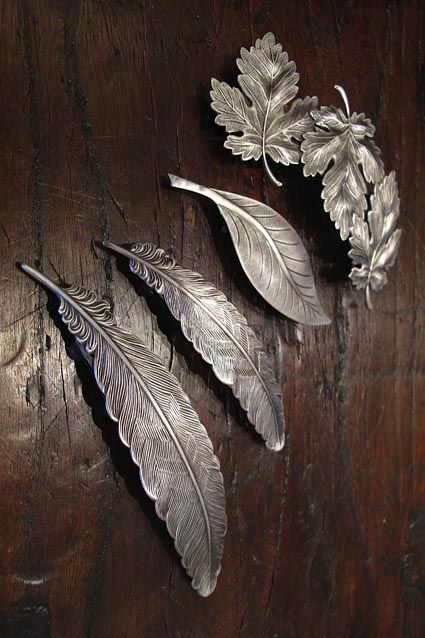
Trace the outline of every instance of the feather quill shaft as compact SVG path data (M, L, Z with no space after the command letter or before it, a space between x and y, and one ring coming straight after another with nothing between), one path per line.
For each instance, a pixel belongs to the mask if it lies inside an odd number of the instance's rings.
M118 424L120 438L130 449L133 460L139 466L141 482L149 497L154 499L157 515L166 521L168 531L175 540L176 549L182 557L182 564L192 578L192 587L205 597L214 590L219 572L226 524L223 478L209 438L177 380L139 339L118 327L111 314L109 304L91 292L73 287L63 289L32 267L22 263L21 268L40 283L52 291L60 300L59 313L70 331L93 358L93 368L96 381L104 394L108 413Z
M212 367L218 379L230 387L257 431L265 439L267 447L278 451L284 446L284 422L281 392L267 356L245 318L225 296L199 274L181 267L161 249L149 244L133 244L129 250L104 240L103 246L128 259L131 270L149 286L161 295L175 318L180 321L184 335L193 343L195 348Z

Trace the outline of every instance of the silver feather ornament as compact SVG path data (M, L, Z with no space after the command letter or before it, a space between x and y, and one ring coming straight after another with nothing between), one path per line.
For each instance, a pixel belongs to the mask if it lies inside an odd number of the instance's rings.
M227 225L232 240L243 269L253 285L268 303L284 315L295 321L309 325L319 325L331 323L322 308L318 299L309 258L298 234L284 218L271 208L253 199L232 193L204 187L179 177L169 175L171 186L183 189L206 196L216 204Z
M108 415L117 422L121 441L130 448L132 459L139 466L141 482L148 496L155 501L156 512L166 523L169 533L175 540L175 548L181 556L183 565L192 579L192 587L206 597L215 589L223 548L223 540L226 528L225 500L222 474L210 440L177 380L138 338L118 327L112 317L109 304L94 293L77 287L61 288L35 269L23 264L22 269L57 295L60 300L59 312L68 329L91 357L95 378L105 396Z
M386 270L394 264L398 250L401 232L396 226L399 215L400 202L398 194L398 188L395 176L395 172L391 172L377 185L371 198L371 209L369 213L367 222L357 217L355 218L351 236L349 241L352 247L349 254L355 266L350 273L350 277L355 287L361 289L365 289L367 307L372 308L370 297L370 289L377 291L381 290L387 282Z
M370 120L365 117L364 113L359 114L355 113L351 114L347 96L343 88L337 85L335 88L339 91L343 98L346 110L346 115L342 110L332 106L312 110L311 114L315 122L316 127L314 131L304 132L304 140L301 145L305 176L323 175L323 186L322 195L325 211L329 213L343 240L347 240L355 217L364 218L364 212L367 208L366 195L368 191L367 183L374 184L380 181L384 174L383 162L380 156L380 150L373 140L375 129Z
M197 273L181 267L161 249L149 244L133 244L129 250L104 240L103 245L128 259L130 269L150 287L161 295L175 318L180 321L183 333L205 360L212 365L214 373L221 382L229 386L247 414L249 420L271 449L280 450L284 444L284 422L281 391L276 380L268 357L246 320L221 292Z
M241 47L241 56L236 62L241 74L237 77L241 90L230 87L227 83L212 79L211 106L217 114L215 122L224 127L229 134L224 144L235 155L239 155L245 160L262 158L265 170L271 181L277 186L283 185L273 175L267 161L267 154L273 161L286 165L300 162L300 143L305 132L314 129L314 123L310 114L311 110L317 108L317 97L297 99L286 109L297 93L299 76L294 62L289 60L288 54L282 50L281 44L275 42L275 35L268 33L261 39L257 39L255 45L248 50Z

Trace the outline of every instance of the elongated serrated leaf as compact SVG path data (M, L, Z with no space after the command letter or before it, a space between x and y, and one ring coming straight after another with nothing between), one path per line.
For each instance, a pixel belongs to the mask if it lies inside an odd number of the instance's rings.
M104 241L104 246L129 259L130 269L162 296L174 317L180 321L184 335L193 343L195 348L212 367L218 379L230 387L257 431L264 439L268 447L275 450L282 449L284 442L284 423L281 393L267 356L246 320L218 289L209 283L199 274L181 267L161 249L149 244L133 244L129 250Z
M169 532L175 540L175 546L182 558L182 564L192 578L192 586L203 596L209 595L215 587L222 553L226 522L223 480L218 461L213 452L211 441L175 377L166 369L157 356L147 349L138 338L118 327L112 317L109 304L92 293L77 287L60 288L35 269L22 264L24 270L56 294L61 301L59 311L70 332L93 358L93 368L96 380L105 397L108 414L118 425L120 438L130 449L133 460L140 468L140 478L146 492L155 502L157 515L165 521Z
M169 175L172 186L204 195L215 202L226 223L240 261L250 281L267 302L284 315L298 322L310 325L326 324L330 322L324 313L317 296L309 258L299 236L289 223L273 209L255 200L234 194L204 187L179 177Z
M323 186L322 195L325 211L329 213L343 240L348 238L354 217L363 219L367 204L367 183L375 183L382 179L384 172L380 151L373 140L375 128L363 113L344 114L341 110L335 107L322 107L318 110L314 109L311 113L316 125L315 131L304 132L304 140L301 145L305 176L323 175Z
M354 265L350 274L351 279L355 287L365 289L368 306L371 307L369 290L379 291L387 282L387 276L386 272L394 263L398 250L401 231L395 228L399 214L400 203L398 193L398 188L394 172L390 172L380 183L376 184L374 192L371 198L371 209L368 215L368 222L359 218L355 218L350 239L351 248L349 254Z
M211 96L212 102L211 107L217 114L216 123L225 127L229 134L224 146L231 150L234 155L240 155L243 160L263 158L266 172L275 185L282 185L273 175L267 162L267 154L276 162L286 165L300 162L300 143L304 133L315 128L309 111L317 107L317 98L296 99L286 111L285 108L298 92L297 82L299 78L294 61L290 61L287 53L282 50L282 46L276 42L273 33L267 33L263 38L257 40L254 47L241 49L241 58L237 59L237 65L241 73L237 78L242 91L213 78Z

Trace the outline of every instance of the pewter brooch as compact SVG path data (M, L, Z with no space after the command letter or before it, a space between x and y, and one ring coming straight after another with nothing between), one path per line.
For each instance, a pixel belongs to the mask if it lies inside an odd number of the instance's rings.
M133 461L139 466L141 482L148 496L155 501L156 514L164 520L185 568L192 579L192 586L201 596L208 596L215 588L221 560L226 523L224 486L220 466L206 431L177 380L165 367L156 355L144 346L140 339L117 326L111 314L110 305L93 292L77 287L59 287L44 275L26 264L22 264L21 268L60 299L59 314L70 332L87 354L92 366L96 382L105 397L108 414L117 423L120 439L130 450Z
M316 126L314 132L306 132L301 147L305 176L322 174L324 208L330 215L343 240L348 239L352 248L348 253L353 263L353 267L349 276L355 287L365 290L367 307L371 310L370 290L379 291L387 282L386 270L394 264L398 250L401 231L396 228L400 205L395 172L385 177L381 153L373 139L375 128L364 114L351 113L347 95L343 87L335 86L343 98L346 113L332 106L311 111Z
M297 322L309 325L321 325L330 323L321 306L316 291L309 257L299 236L291 225L280 215L270 207L253 199L232 193L204 187L182 178L170 175L170 181L172 186L200 194L212 200L217 206L227 226L237 254L247 276L253 285L268 303L285 316Z

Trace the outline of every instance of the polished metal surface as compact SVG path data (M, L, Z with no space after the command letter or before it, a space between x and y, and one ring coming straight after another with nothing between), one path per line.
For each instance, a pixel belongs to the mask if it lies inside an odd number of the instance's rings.
M346 110L345 115L342 110L333 106L312 110L311 114L315 122L315 131L304 132L304 140L301 145L305 176L322 175L324 208L330 215L343 240L347 240L355 217L363 219L367 206L368 184L376 184L384 177L384 168L379 149L373 139L375 128L363 113L351 113L347 96L343 88L337 85L336 88L342 96Z
M104 246L129 260L130 269L148 285L162 296L174 317L180 321L183 333L205 360L210 363L215 374L220 381L229 386L247 414L249 420L271 449L280 450L284 444L284 422L281 392L268 357L246 320L221 292L199 274L179 266L174 259L161 249L149 244L133 244L129 250L104 240Z
M305 132L314 130L314 122L309 112L317 107L317 97L297 99L285 110L285 109L297 94L299 75L296 71L296 66L279 44L272 33L268 33L261 39L257 39L256 44L249 49L241 48L241 56L236 62L241 74L237 77L241 90L230 87L227 83L212 79L211 106L217 114L215 121L226 129L229 134L224 144L235 155L239 155L245 160L262 158L265 171L272 182L277 186L282 185L272 173L267 160L267 154L273 161L286 165L300 162L300 143Z
M231 193L204 187L182 178L170 175L170 181L172 186L203 195L214 201L226 223L236 251L245 272L253 285L268 303L284 315L297 322L309 325L319 325L331 323L325 314L318 299L309 258L298 234L284 218L271 208L253 199Z
M370 290L379 291L387 282L386 270L394 264L397 254L400 240L401 230L395 228L399 216L400 202L398 194L398 188L394 171L376 185L371 200L371 209L365 222L361 217L355 216L350 240L351 248L349 255L354 265L350 274L351 279L355 287L365 290L367 306L371 309Z
M133 460L140 468L141 481L148 496L155 501L156 512L166 523L168 531L175 540L175 546L182 558L182 564L192 578L192 586L203 596L207 596L214 590L219 572L226 526L225 500L222 474L210 440L177 380L154 354L136 337L117 326L111 314L110 305L94 293L77 287L61 288L33 267L22 263L21 268L57 296L60 300L59 312L68 329L91 357L95 379L105 397L108 414L117 423L121 440L130 449Z

